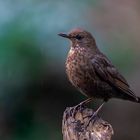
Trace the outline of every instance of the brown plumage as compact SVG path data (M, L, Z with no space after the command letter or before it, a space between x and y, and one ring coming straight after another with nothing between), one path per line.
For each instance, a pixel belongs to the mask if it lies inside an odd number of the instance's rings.
M66 34L60 33L59 35L66 38L70 39L71 43L70 49L66 62L66 72L70 81L72 84L74 86L82 93L90 98L100 98L104 100L104 101L108 101L111 98L116 98L123 99L135 102L140 102L140 98L135 95L132 90L131 90L129 85L125 79L118 71L108 58L99 50L93 37L90 33L82 29L77 28L77 29L72 30L70 33Z

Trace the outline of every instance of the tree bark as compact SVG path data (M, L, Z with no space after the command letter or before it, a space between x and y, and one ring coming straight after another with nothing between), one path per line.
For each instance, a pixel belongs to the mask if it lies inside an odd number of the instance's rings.
M68 107L64 112L63 116L62 127L63 140L111 140L111 136L113 135L113 129L111 125L107 122L102 119L98 116L91 119L92 114L94 114L94 111L91 109L86 108L80 109L75 110L77 111L72 112L73 107Z

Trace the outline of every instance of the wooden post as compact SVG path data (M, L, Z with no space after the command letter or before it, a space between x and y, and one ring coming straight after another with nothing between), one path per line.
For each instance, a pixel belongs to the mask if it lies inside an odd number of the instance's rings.
M73 118L73 114L72 116L71 113L70 114L72 107L68 107L64 112L63 116L62 127L63 140L111 140L111 136L113 135L113 129L111 125L107 122L103 120L98 116L97 117L92 119L89 123L91 116L94 112L92 109L84 108L81 110L77 109ZM88 122L89 124L87 127Z

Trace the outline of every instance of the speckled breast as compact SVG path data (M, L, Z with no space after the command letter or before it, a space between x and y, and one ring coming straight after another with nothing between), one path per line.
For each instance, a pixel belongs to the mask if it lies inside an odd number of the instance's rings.
M75 49L71 49L69 52L66 63L66 72L68 76L68 78L72 84L73 85L81 91L81 93L82 93L87 96L99 98L102 98L102 94L104 94L108 96L108 93L111 93L112 89L106 82L101 81L97 75L96 74L93 68L92 63L90 63L90 57L88 51L83 48L73 48Z
M80 90L83 94L87 96L86 90L87 86L87 85L91 80L88 74L89 74L89 63L88 56L86 54L87 52L88 51L83 48L82 48L76 47L78 48L73 48L69 51L66 63L66 72L71 83Z

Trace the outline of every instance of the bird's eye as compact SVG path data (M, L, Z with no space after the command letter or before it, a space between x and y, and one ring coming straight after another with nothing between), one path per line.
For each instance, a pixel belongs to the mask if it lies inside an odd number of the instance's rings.
M74 37L78 40L81 40L83 37L79 35L77 35Z

